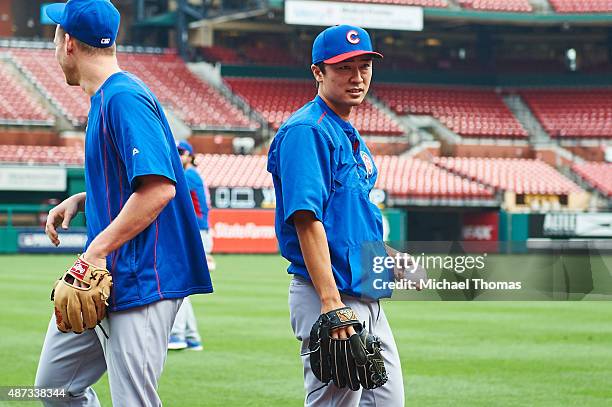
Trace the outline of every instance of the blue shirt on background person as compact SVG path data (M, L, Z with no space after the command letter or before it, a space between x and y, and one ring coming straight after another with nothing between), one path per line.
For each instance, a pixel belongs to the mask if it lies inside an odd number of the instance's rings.
M209 230L208 216L209 210L206 194L206 186L200 175L194 167L185 169L185 176L187 181L190 194L194 207L198 224L200 230Z

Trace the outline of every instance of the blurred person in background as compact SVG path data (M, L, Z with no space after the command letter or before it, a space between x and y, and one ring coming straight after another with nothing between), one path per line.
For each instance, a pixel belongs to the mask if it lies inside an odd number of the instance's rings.
M214 259L211 255L213 244L212 238L209 231L208 216L209 209L207 197L207 189L203 179L197 171L194 162L195 158L193 148L188 142L184 141L177 142L177 148L185 173L189 190L192 200L205 251L209 270L214 270L216 266ZM201 339L197 326L197 322L190 299L185 298L177 315L173 326L168 347L171 350L177 350L186 349L199 351L203 349Z

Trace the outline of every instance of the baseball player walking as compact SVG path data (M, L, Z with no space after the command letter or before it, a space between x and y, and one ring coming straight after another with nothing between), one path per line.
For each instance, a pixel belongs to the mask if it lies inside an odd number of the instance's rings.
M206 188L204 181L196 169L194 161L195 157L193 147L187 142L183 140L177 143L177 148L185 173L203 243L209 271L213 271L215 267L214 259L211 254L213 242L212 237L209 232L208 215L209 211ZM196 317L189 297L185 297L178 312L172 329L168 347L169 350L180 350L185 349L199 351L203 349L200 335L198 330Z
M399 355L389 324L377 298L365 296L363 284L364 276L360 255L361 247L365 242L382 241L382 219L379 209L370 202L368 196L376 181L377 171L367 146L349 120L352 109L362 103L370 87L373 59L383 56L373 51L369 34L359 27L343 25L329 28L319 34L313 44L311 69L318 86L318 95L294 114L279 130L271 144L268 160L268 170L273 176L277 204L275 225L281 253L291 263L287 271L293 276L289 289L289 303L291 324L296 337L302 344L306 406L404 406L404 389ZM334 373L334 382L324 387L321 378L327 374L313 371L311 356L317 346L308 347L310 339L319 336L323 331L310 329L318 318L323 322L355 320L365 321L367 328L379 338L386 374L380 387L369 389L359 387L355 390L339 387ZM356 333L353 324L341 324L339 328L331 330L330 336L337 340L347 339ZM338 357L330 363L339 366ZM328 358L316 366L329 363Z
M183 297L193 294L213 292L197 223L186 181L171 131L160 103L147 87L138 78L120 69L117 63L115 41L120 21L119 13L109 0L71 0L66 3L55 3L46 8L47 15L58 24L55 35L56 57L70 86L80 86L91 99L85 142L85 164L86 192L70 197L49 212L46 229L49 239L56 245L60 244L58 228L66 229L76 212L84 210L87 218L88 241L84 253L55 288L55 313L50 322L42 350L36 377L36 386L67 389L68 398L44 401L45 405L100 406L92 386L107 370L113 404L117 406L160 406L161 402L157 393L157 385L165 362L170 331ZM103 328L84 330L96 326L95 313L92 319L87 303L77 303L87 289L83 276L94 282L102 269L108 269L112 275L112 290L106 299L108 315L96 302L96 309Z

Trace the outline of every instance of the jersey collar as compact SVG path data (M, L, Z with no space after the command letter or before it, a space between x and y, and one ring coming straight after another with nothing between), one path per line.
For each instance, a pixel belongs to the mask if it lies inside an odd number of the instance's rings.
M335 113L325 102L318 94L313 101L322 107L321 108L325 111L327 116L334 120L347 134L354 134L355 130L353 126L350 122L344 120Z

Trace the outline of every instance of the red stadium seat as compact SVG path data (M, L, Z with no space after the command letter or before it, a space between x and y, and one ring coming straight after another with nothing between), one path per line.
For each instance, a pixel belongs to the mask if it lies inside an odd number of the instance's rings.
M612 163L590 162L582 164L576 164L572 166L572 170L594 187L602 192L607 197L612 198Z

